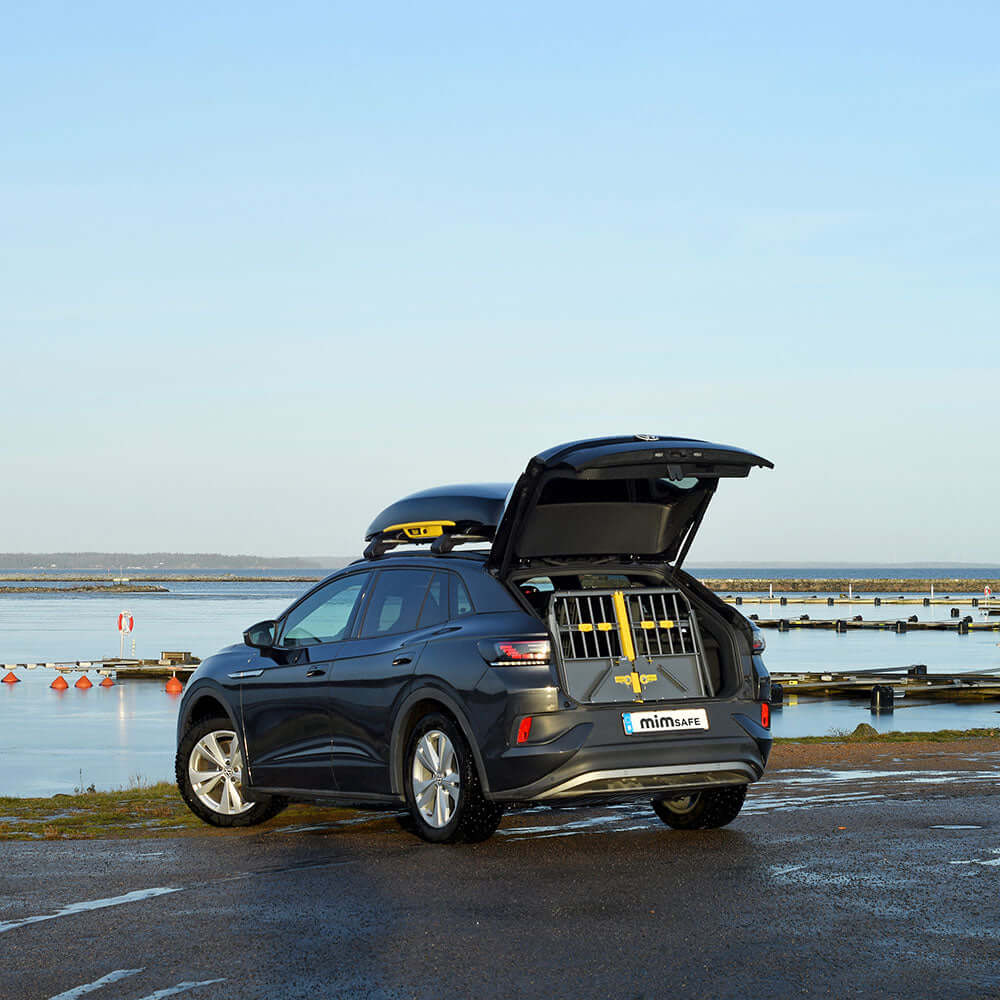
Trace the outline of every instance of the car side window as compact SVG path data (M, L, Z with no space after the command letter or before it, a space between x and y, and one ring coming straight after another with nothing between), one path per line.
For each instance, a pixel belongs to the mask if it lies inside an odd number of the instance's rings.
M285 620L279 645L286 647L298 647L343 639L352 614L371 579L370 572L351 575L335 581L318 590L292 609Z
M384 636L415 630L431 581L431 571L411 569L381 571L376 580L366 611L360 635L364 638Z
M418 627L422 628L440 624L446 621L449 617L448 602L448 578L447 574L439 572L434 574L425 596L418 622Z
M454 618L473 613L474 609L471 599L463 582L457 575L452 575L451 598L451 617Z

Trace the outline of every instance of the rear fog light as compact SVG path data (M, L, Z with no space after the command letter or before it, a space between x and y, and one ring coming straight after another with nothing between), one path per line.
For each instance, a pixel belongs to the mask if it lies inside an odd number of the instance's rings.
M517 744L523 744L529 739L532 725L532 717L529 716L522 719L519 725L517 733Z

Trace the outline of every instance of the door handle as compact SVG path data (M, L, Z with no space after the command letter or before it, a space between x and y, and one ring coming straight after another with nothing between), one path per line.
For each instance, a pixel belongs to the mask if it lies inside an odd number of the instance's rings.
M392 661L392 665L395 666L405 665L411 663L412 659L407 656L401 656L396 658Z
M324 669L314 668L307 671L305 676L308 678L313 677L326 675L326 670Z

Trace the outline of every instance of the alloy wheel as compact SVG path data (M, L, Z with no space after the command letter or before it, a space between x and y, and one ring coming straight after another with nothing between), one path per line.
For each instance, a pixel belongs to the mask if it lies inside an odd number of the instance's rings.
M423 819L431 827L441 829L451 822L459 801L461 780L458 768L458 759L452 742L444 732L432 728L421 736L414 749L411 778L414 800Z
M243 800L242 789L243 760L236 733L229 730L216 730L207 734L196 743L189 756L188 771L192 791L204 806L216 813L229 816L239 815L251 809L255 803Z

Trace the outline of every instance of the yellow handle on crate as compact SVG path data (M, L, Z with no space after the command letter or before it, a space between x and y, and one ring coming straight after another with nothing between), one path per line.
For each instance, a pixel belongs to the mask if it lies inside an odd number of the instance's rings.
M635 661L636 657L632 635L631 625L629 619L623 592L618 591L613 593L613 600L617 621L623 655L631 662Z

